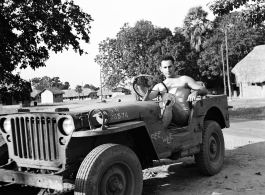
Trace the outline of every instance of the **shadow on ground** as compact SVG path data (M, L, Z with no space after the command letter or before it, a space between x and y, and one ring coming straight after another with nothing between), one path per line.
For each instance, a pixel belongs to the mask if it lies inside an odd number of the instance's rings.
M265 157L264 151L265 147L265 142L258 142L260 143L251 144L240 147L233 150L226 150L226 154L223 167L219 174L210 177L202 175L197 168L193 158L189 158L182 163L178 163L169 165L164 165L144 170L144 174L152 176L144 179L143 195L171 195L175 194L182 195L212 194L214 192L222 194L240 194L248 190L253 194L258 194L263 193L265 185L264 186L265 172L262 173L265 167L264 161ZM153 173L151 175L147 172Z
M226 154L223 168L219 174L209 177L202 175L197 168L193 158L191 157L181 159L182 161L160 161L160 164L152 168L143 170L144 176L145 178L143 184L143 191L142 195L171 195L175 194L182 195L210 195L214 192L221 194L237 195L238 194L260 194L264 192L265 186L264 182L265 180L265 163L264 165L265 155L264 151L265 147L265 142L258 142L260 143L251 144L240 147L233 150L226 150ZM0 195L38 195L38 189L34 188L11 185L4 187L0 187Z

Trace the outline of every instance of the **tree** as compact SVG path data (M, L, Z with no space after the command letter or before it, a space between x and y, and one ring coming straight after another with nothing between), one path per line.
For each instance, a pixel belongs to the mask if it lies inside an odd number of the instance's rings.
M99 45L99 53L94 60L101 66L101 70L102 78L104 79L102 87L113 88L125 85L125 81L134 76L141 74L149 74L156 75L159 73L159 69L157 67L157 56L152 56L152 48L155 43L163 40L170 36L172 37L172 33L169 29L156 27L150 22L142 20L136 23L135 26L131 27L126 23L117 34L116 39L112 39L108 38L102 41Z
M183 35L183 30L176 28L174 37L168 28L161 28L153 26L151 22L147 21L138 21L135 26L131 27L127 24L122 27L120 32L117 34L116 39L110 39L108 38L99 44L99 53L94 60L101 66L101 73L103 80L103 87L114 88L125 85L126 80L140 74L147 74L155 76L155 82L161 82L163 76L160 71L160 59L162 55L171 55L175 58L176 70L181 74L185 74L191 76L195 79L199 79L200 77L198 66L196 65L198 57L198 53L190 47L190 43ZM145 82L144 80L139 82Z
M204 81L208 83L213 83L213 81L222 79L223 76L222 69L221 51L220 48L221 44L224 44L225 39L224 28L229 28L227 33L229 53L229 63L230 67L229 71L241 60L257 45L265 44L265 26L261 24L260 26L256 27L249 27L246 21L242 19L240 12L233 12L233 13L219 17L218 17L213 21L214 25L214 29L211 35L207 40L204 45L204 50L200 54L200 60L198 60L198 65ZM235 79L233 74L229 74L232 76L232 81Z
M107 39L102 41L99 45L99 53L95 58L95 62L99 64L100 65L101 77L104 78L103 85L100 87L104 87L107 88L112 86L116 86L117 84L118 83L124 79L122 73L122 65L123 67L122 58L122 51L120 51L117 47L117 40L108 38Z
M80 95L83 91L82 86L78 85L77 85L75 89L75 93L76 91L78 93L78 97L80 100Z
M60 77L53 77L51 80L52 87L60 88L63 84L62 83L59 78Z
M82 11L79 6L75 5L73 0L60 2L60 0L53 1L47 0L40 0L36 1L32 0L22 0L18 1L2 0L0 4L0 37L1 35L0 44L0 93L2 94L17 91L17 93L22 92L24 80L20 78L19 72L14 74L14 70L24 69L27 67L34 69L45 66L45 62L49 57L49 51L58 52L62 52L65 48L67 51L70 47L81 55L85 52L80 45L81 40L89 44L90 23L92 19L90 15ZM21 95L13 97L18 101Z
M157 41L162 41L173 34L169 29L156 27L149 21L140 20L136 23L134 27L131 27L126 24L122 27L120 32L117 35L117 47L122 55L123 69L127 69L126 73L130 76L135 76L135 73L139 73L146 74L144 73L158 72L157 67L153 66L153 61L151 61L151 57L149 54L149 48L153 46Z
M211 11L212 10L214 14L221 16L229 13L235 9L241 8L243 7L242 12L241 10L242 16L245 20L245 21L251 25L258 25L262 23L265 19L265 7L264 0L217 0L219 1L214 1L208 5Z
M93 86L95 85L90 84L92 85L86 84L85 84L83 88L88 88L96 91L100 88Z
M47 88L51 88L52 86L52 79L50 77L46 76L45 76L41 78L37 77L33 78L31 81L33 87L37 90L43 90Z
M62 84L63 85L58 88L62 90L66 90L70 89L70 85L69 82L64 82L66 83Z
M207 34L212 30L212 23L207 19L206 18L208 14L207 12L203 10L201 6L197 7L194 7L189 10L187 15L184 20L184 24L183 31L185 37L190 41L191 47L195 48L196 51L200 51L202 46L206 39Z
M15 100L16 101L24 102L26 101L30 101L31 97L30 94L32 91L30 82L28 82L24 80L20 80L16 78L15 78L13 83L11 85L5 85L1 86L0 101L1 102L7 102L7 99L11 98Z
M62 90L67 89L69 89L70 85L69 82L65 82L65 84L64 84L61 82L59 77L55 77L51 78L47 76L45 76L41 78L37 77L33 78L31 81L33 87L37 90L43 90L43 89L55 87Z

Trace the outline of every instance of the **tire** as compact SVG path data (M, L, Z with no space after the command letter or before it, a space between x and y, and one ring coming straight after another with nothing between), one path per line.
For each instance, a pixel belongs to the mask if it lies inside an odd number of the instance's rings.
M218 123L214 121L209 120L204 122L204 129L202 133L202 142L199 153L195 155L195 160L198 167L201 173L205 175L212 176L220 172L221 169L224 161L224 156L225 152L224 145L224 140L222 131Z
M76 177L75 186L75 195L113 195L111 194L120 195L141 195L143 182L143 177L141 165L135 153L131 149L127 147L122 145L112 144L104 144L97 147L90 152L83 161L80 166Z

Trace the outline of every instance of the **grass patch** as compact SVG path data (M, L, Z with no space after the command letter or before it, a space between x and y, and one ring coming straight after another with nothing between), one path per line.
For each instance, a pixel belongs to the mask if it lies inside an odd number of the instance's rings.
M244 119L261 120L265 120L265 98L247 99L233 98L233 100L228 102L229 106L230 105L234 107L230 110L229 108L230 118L240 118ZM95 100L80 100L66 101L61 103L47 104L38 104L37 106L25 107L25 109L29 109L32 111L41 111L45 112L46 110L50 108L65 107L69 107L71 111L71 104L72 106L77 104L84 105L93 104L100 101L99 99ZM1 111L0 109L0 114L3 113L10 113L17 112L17 110L12 108L6 108L2 107L5 108ZM109 102L112 99L108 99Z
M231 109L229 109L230 117L233 118L251 119L254 120L265 120L265 98L247 99L241 99L237 98L227 103L232 106L234 107Z

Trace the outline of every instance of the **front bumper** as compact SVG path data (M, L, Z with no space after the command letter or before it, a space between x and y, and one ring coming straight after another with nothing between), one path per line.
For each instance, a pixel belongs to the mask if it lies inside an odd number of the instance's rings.
M41 174L37 174L25 172L16 171L3 169L0 169L0 181L10 183L26 185L42 188L45 188L52 189L60 191L63 190L63 177L61 176L55 175Z

